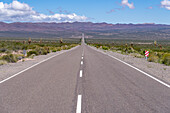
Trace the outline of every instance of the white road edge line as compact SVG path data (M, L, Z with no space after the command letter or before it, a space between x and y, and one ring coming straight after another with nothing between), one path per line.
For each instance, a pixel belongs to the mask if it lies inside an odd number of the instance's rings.
M170 85L169 85L162 81L156 78L151 75L150 75L147 73L129 64L113 56L109 54L104 53L98 50L95 51L97 51L109 56L112 58L113 58L123 63L136 70L142 73L151 78L164 85L169 88L170 88ZM91 47L91 48L95 50L94 48Z
M80 77L82 77L82 73L83 73L81 69L80 71Z
M81 103L82 98L82 95L78 95L77 102L77 106L76 113L81 113L81 105L82 101Z
M83 65L83 61L81 61L81 65Z
M6 81L24 72L42 63L50 59L52 59L52 58L62 54L69 51L76 49L78 46L70 50L61 52L48 58L37 63L19 72L1 81L0 80L0 84L1 84Z

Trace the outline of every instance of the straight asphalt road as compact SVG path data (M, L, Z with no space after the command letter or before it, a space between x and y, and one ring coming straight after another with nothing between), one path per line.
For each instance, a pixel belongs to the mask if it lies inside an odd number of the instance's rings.
M86 45L82 44L82 45L75 49L57 56L30 69L0 84L0 113L170 113L170 88L161 84L153 79L130 67L108 56L97 51Z
M138 71L112 58L106 55L94 50L89 47L86 46L84 50L85 51L84 66L84 76L82 82L82 87L83 91L82 96L82 113L170 113L170 89L167 87L152 79Z
M76 89L77 85L77 80L79 73L80 64L82 51L82 47L79 47L75 49L57 56L32 68L0 84L0 113L71 113L75 112L75 108L77 99Z

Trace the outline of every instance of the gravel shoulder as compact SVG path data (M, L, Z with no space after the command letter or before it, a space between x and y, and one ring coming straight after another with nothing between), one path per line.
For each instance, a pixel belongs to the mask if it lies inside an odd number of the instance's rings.
M146 59L144 58L138 58L128 55L124 55L116 52L101 50L103 49L98 49L94 47L91 47L97 50L103 51L107 53L108 54L120 59L121 60L138 68L144 71L153 76L155 76L155 77L160 79L170 84L170 66L167 66L162 64L151 62L146 61Z
M48 58L54 55L59 54L62 52L66 52L76 48L79 46L75 46L77 47L74 47L68 50L63 50L56 52L50 53L46 55L43 55L35 56L34 59L28 60L23 62L11 63L10 63L3 65L0 66L0 81L1 81L21 71L39 62L43 61L43 60Z

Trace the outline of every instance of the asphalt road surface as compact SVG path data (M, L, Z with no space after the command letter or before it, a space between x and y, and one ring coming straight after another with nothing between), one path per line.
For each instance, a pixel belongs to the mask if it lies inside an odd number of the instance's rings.
M0 84L0 113L170 113L170 88L160 83L138 71L114 59L91 48L84 44L75 49L59 55L48 60L30 69L25 71L10 79Z

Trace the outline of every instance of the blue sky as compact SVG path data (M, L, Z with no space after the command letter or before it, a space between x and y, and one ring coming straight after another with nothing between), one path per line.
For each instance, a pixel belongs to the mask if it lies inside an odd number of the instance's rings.
M0 0L3 4L8 4L7 9L8 7L8 13L4 8L3 10L4 12L2 17L0 17L0 21L10 22L21 21L29 21L33 20L33 22L63 22L70 21L68 22L77 21L84 21L101 22L114 23L112 24L119 23L149 23L166 24L170 24L170 0L18 0L17 2L22 3L19 5L25 4L27 4L23 7L18 9L19 6L17 7L13 7L9 5L13 3L13 0ZM23 12L18 12L14 15L9 16L10 12L15 11L22 10L27 7L27 14L23 14ZM1 9L1 4L0 6L0 11ZM54 14L58 14L58 16L57 16ZM30 18L30 15L34 15L32 16ZM51 17L50 15L55 15ZM29 9L26 5L28 5Z

